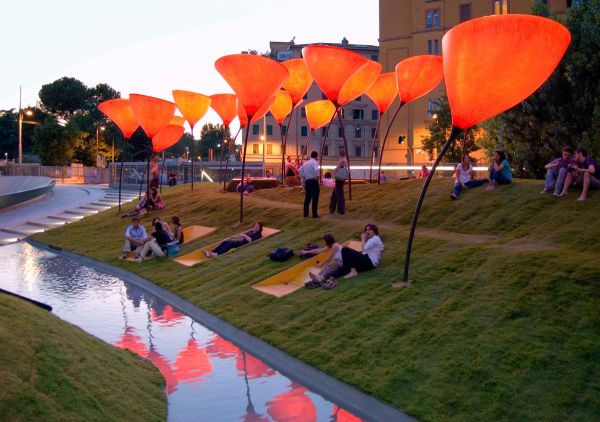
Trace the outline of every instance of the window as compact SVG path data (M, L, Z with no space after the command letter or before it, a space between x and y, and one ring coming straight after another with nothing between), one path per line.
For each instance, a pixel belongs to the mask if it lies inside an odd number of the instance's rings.
M439 111L439 104L438 99L428 99L428 116L431 117Z
M301 136L307 137L306 136L308 135L308 130L307 126L301 126Z
M376 55L371 55L371 60L378 62L378 55L374 54Z
M287 127L286 125L282 125L281 128L281 133L284 137L286 135L287 131Z
M321 136L324 137L326 135L327 129L326 127L322 127L321 130Z
M508 14L508 0L494 0L494 14L499 15L504 14Z
M273 144L269 143L267 143L266 154L271 155L273 154Z
M363 120L364 118L364 110L360 109L353 109L353 119L356 120Z
M271 125L267 125L267 136L272 136L273 134L273 126Z
M434 28L439 27L439 9L432 9L426 11L426 28Z
M277 59L278 61L282 61L287 60L291 58L291 51L279 51L281 52L277 52Z
M306 118L306 112L305 107L301 107L301 117Z
M356 97L354 101L361 101L362 97L363 96L358 95L360 96Z
M375 136L376 128L371 128L371 138L372 140Z
M325 145L323 148L323 156L327 156L329 155L328 151L329 153L328 149L328 145Z
M360 146L356 146L358 147L355 147L355 156L357 157L361 157L362 155L362 148Z
M372 112L372 117L371 115L372 120L377 120L379 116L379 113L377 109L373 109Z
M252 144L252 154L256 154L255 155L259 154L259 144Z
M252 135L258 135L259 133L259 125L257 124L253 124L252 129Z
M355 132L354 137L358 139L361 139L362 137L362 130L360 126L356 126L355 128Z
M459 14L459 20L460 22L464 22L471 19L471 4L469 3L467 4L462 4L460 5Z
M342 126L338 127L338 137L341 138L343 137L343 131L344 131Z
M432 54L439 55L439 40L435 39L437 40L428 40L427 43L427 50L428 54Z

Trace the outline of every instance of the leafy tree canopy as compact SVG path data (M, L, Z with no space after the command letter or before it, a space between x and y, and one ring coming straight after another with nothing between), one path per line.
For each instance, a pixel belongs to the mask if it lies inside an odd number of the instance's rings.
M43 85L39 93L39 97L44 107L47 111L64 119L67 119L76 112L85 109L89 97L88 88L80 81L71 77L63 77L51 83Z

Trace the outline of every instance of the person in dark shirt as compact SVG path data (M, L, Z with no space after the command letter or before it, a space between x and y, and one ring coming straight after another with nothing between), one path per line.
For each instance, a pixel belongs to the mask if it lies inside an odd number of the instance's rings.
M156 222L154 226L155 230L151 235L152 239L145 242L139 256L135 261L140 262L144 259L149 259L155 256L162 257L166 256L166 255L163 249L168 243L172 242L172 238L164 230L161 222Z
M577 201L584 201L588 199L588 193L590 189L600 189L600 167L597 162L588 156L585 148L577 148L575 153L576 165L571 164L569 167L569 172L566 178L563 189L559 197L567 196L569 187L575 182L577 184L582 186L582 192Z
M260 222L256 222L253 226L253 228L241 234L232 237L224 241L211 251L206 253L206 257L215 257L219 255L223 254L234 248L238 248L239 247L257 240L262 238L262 234L263 224Z

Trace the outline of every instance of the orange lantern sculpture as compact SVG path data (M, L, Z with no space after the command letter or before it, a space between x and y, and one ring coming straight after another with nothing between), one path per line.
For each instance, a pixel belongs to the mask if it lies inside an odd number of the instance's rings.
M330 124L334 117L336 112L336 106L329 100L319 100L307 104L305 107L306 116L311 130L307 138L305 145L305 149L308 153L309 140L314 131L328 124L325 135L323 137L321 142L319 151L320 155L320 168L322 165L323 152L326 138L329 130Z
M194 147L195 141L193 131L194 127L199 120L205 115L209 108L211 103L211 98L202 94L194 92L182 90L173 90L172 92L174 100L179 110L190 126L192 139L191 158L191 171L192 175L191 180L191 190L194 190L194 178L195 180L194 163L195 156Z
M133 113L129 100L120 98L105 101L98 105L98 109L110 119L121 131L125 140L129 140L134 132L139 126L138 122ZM121 194L123 165L123 155L121 155L121 162L119 176L119 184L118 205L120 211L121 209Z
M184 126L186 119L181 116L176 115L172 117L169 123L171 125L175 125Z
M374 159L375 141L379 131L382 115L386 112L393 102L398 94L395 72L389 72L384 74L379 75L374 84L366 91L366 95L371 99L378 109L378 117L374 134L373 139L370 160L370 165L369 180L372 181L372 171Z
M418 55L406 59L397 64L395 70L395 74L398 94L400 102L396 111L391 119L382 142L379 160L378 174L380 174L384 150L392 124L403 106L425 95L436 87L443 80L443 64L440 56L432 55ZM380 179L378 176L378 184L380 184Z
M228 129L231 122L235 119L237 112L236 96L234 94L225 93L221 94L215 94L210 96L211 100L211 106L219 116L221 118L223 126ZM224 137L221 140L219 172L219 176L224 180L222 170L223 154L226 141ZM235 138L237 138L237 133L235 137L231 142L234 142ZM229 153L227 157L227 161L229 158ZM225 189L225 180L224 182L224 191Z
M324 94L334 103L342 129L342 136L346 151L348 151L347 143L339 109L345 103L366 91L374 81L377 75L370 78L376 67L366 58L361 55L346 49L330 46L311 45L303 48L302 53L308 68L316 83ZM351 171L349 181L349 198L352 199ZM349 170L350 168L350 161L347 155ZM364 66L370 68L363 71Z
M290 95L292 102L292 110L289 114L286 128L290 128L290 123L294 112L297 107L303 100L313 82L313 78L308 69L307 65L303 59L292 59L282 62L282 65L288 69L290 75L288 79L284 84L283 87ZM287 138L289 131L286 131L282 146L282 175L285 171L285 160L287 144ZM299 150L298 140L296 140L296 151Z
M282 181L284 180L285 156L285 144L287 136L287 129L285 139L283 132L283 122L286 116L291 116L294 106L294 104L291 95L288 91L281 90L276 93L275 99L270 109L270 111L279 126L280 131L282 150L281 148L282 156ZM289 120L286 129L289 127ZM300 97L300 102L302 101L302 97Z
M289 77L289 72L283 65L271 59L261 56L245 54L237 54L221 57L215 63L215 67L235 92L247 118L251 120L265 103L271 99ZM247 131L243 146L240 199L240 222L243 222L243 203L244 193L246 152L249 131Z
M452 115L452 129L448 139L440 151L424 184L413 215L405 259L404 280L398 287L410 286L408 279L411 249L420 210L428 187L438 165L448 149L461 132L478 123L508 109L524 100L541 86L552 73L562 58L569 44L571 37L569 31L558 22L537 16L511 14L483 17L465 22L448 31L442 41L446 90Z
M185 130L183 126L170 124L157 133L152 141L154 152L157 153L161 152L178 142L181 138Z
M134 115L147 136L151 139L166 126L168 125L175 112L176 107L174 103L161 99L149 96L138 94L130 94L130 103ZM147 189L150 185L150 177L149 173L150 153L148 157L147 176Z

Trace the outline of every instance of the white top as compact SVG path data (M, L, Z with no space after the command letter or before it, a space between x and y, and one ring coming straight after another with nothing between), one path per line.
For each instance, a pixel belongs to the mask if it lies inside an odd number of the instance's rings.
M456 172L458 179L461 184L464 184L470 180L471 180L471 176L472 168L470 163L466 171L463 168L463 163L459 163L456 168Z
M141 225L139 225L137 230L135 229L133 225L129 225L125 232L125 236L126 238L130 237L137 241L143 240L147 238L148 236L145 228Z
M372 263L375 268L379 264L384 246L379 236L375 235L368 239L365 243L363 250L363 254L368 255Z
M323 182L323 186L328 187L334 187L335 185L335 180L332 178L324 178L322 184Z
M313 158L311 158L302 165L299 170L300 175L302 176L304 180L315 179L319 178L319 167L317 161Z

